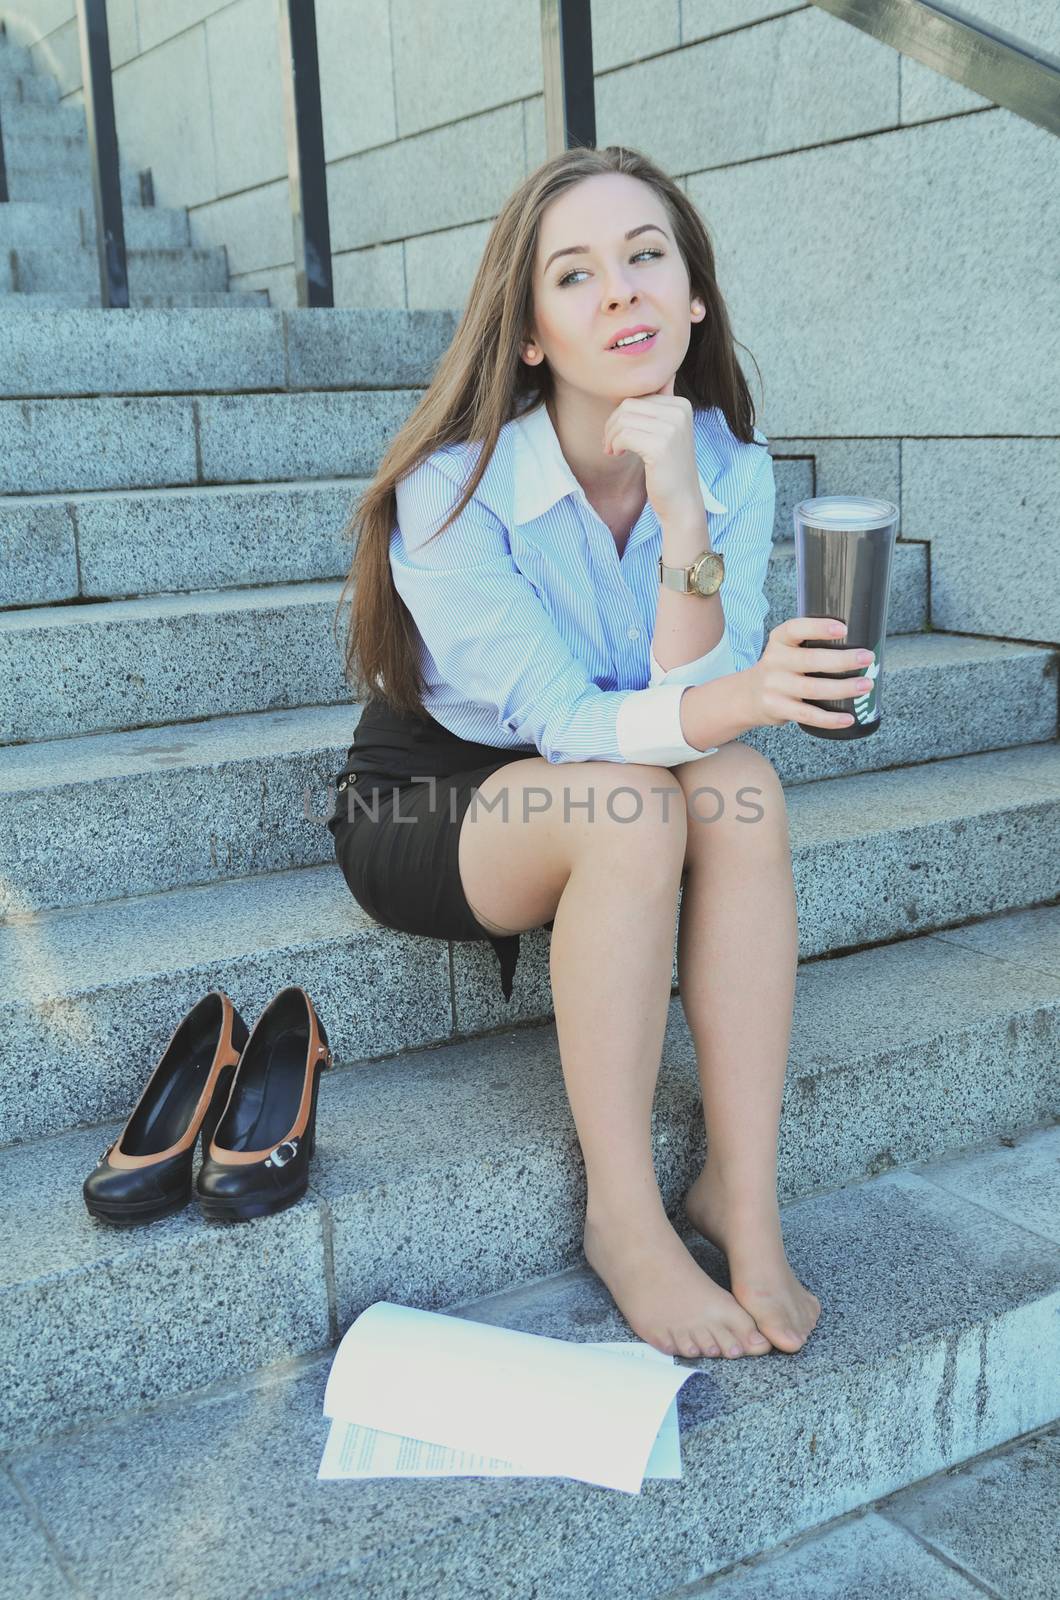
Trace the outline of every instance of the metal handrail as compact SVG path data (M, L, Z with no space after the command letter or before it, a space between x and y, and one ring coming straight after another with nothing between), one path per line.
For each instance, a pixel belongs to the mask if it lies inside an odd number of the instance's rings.
M940 0L810 0L821 9L1054 134L1060 133L1060 59ZM289 183L299 306L334 305L331 249L314 0L279 0ZM105 0L75 0L96 214L102 305L128 308L128 283ZM590 0L540 0L547 155L576 146L595 147L596 131ZM0 199L6 198L3 152L0 144Z
M1048 131L1060 134L1060 59L951 4L932 0L812 0L820 9L886 43L901 54L917 60ZM596 145L590 11L590 0L540 0L547 156L577 144Z
M299 305L333 306L332 268L314 0L280 0L280 43L283 67L289 184ZM121 196L119 151L114 112L106 0L75 0L96 219L102 308L129 309L128 277Z
M1060 59L951 4L930 0L812 0L819 8L883 42L905 56L915 59L1002 107L1055 134L1060 134Z

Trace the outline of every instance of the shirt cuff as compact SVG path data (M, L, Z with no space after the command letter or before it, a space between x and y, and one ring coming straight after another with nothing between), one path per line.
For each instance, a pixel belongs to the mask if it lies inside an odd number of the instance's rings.
M688 743L681 730L680 703L688 684L672 681L629 692L619 707L616 723L616 736L620 752L625 761L671 767L717 751L718 747L701 750Z
M651 677L649 685L654 686L664 683L698 684L736 671L727 625L718 644L705 655L692 661L664 671L656 659L653 645L650 651Z

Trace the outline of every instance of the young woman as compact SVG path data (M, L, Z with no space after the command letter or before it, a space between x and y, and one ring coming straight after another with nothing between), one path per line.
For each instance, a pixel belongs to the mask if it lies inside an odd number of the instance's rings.
M796 720L828 728L852 720L806 702L864 690L861 681L814 678L860 665L855 653L801 647L825 631L821 619L789 618L762 640L775 501L772 461L754 422L703 222L679 186L640 153L611 147L565 151L531 173L495 219L457 331L421 401L391 444L346 533L358 535L345 669L364 706L329 823L343 874L358 903L382 925L427 936L491 941L508 997L521 931L551 927L550 972L562 1069L587 1172L584 1253L637 1335L668 1354L733 1357L799 1349L816 1323L821 1304L794 1276L784 1252L776 1190L776 1145L798 963L796 909L784 793L771 763L739 737L753 727ZM680 996L697 1054L709 1148L705 1167L683 1200L688 1219L728 1256L731 1293L698 1266L667 1217L654 1173L649 1127L671 989L677 895L683 880L677 957Z

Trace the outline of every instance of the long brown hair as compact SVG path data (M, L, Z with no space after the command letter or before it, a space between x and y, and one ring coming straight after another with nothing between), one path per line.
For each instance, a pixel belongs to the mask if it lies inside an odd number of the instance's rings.
M701 217L678 184L646 156L625 146L574 147L545 160L510 196L491 228L463 315L425 393L389 445L372 482L363 493L342 534L357 546L336 610L336 618L351 587L353 592L344 657L344 672L357 697L382 695L395 711L423 715L424 689L415 623L394 585L389 562L390 539L396 518L396 482L437 449L455 442L484 441L459 501L432 539L462 512L485 472L502 426L537 400L551 399L553 384L547 361L529 368L519 356L533 321L532 283L541 213L556 196L583 179L607 173L624 173L650 184L666 207L689 275L691 294L705 301L706 317L691 327L689 348L674 381L674 394L687 398L695 408L720 407L735 438L754 443L754 402L736 356L728 315L716 281L713 247Z

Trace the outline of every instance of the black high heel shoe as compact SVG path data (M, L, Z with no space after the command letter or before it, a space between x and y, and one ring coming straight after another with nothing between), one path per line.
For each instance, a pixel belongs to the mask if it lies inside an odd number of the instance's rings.
M249 1029L225 992L212 989L187 1012L172 1034L121 1134L101 1155L94 1171L83 1181L83 1197L89 1213L106 1222L122 1225L148 1222L182 1209L192 1199L192 1168L195 1142L201 1131L203 1158L225 1104Z
M290 985L280 990L269 1002L253 1026L233 1078L229 1100L214 1131L196 1180L196 1191L204 1217L219 1220L243 1220L276 1212L296 1202L307 1190L309 1161L315 1149L315 1124L320 1073L333 1065L327 1034L305 989Z

